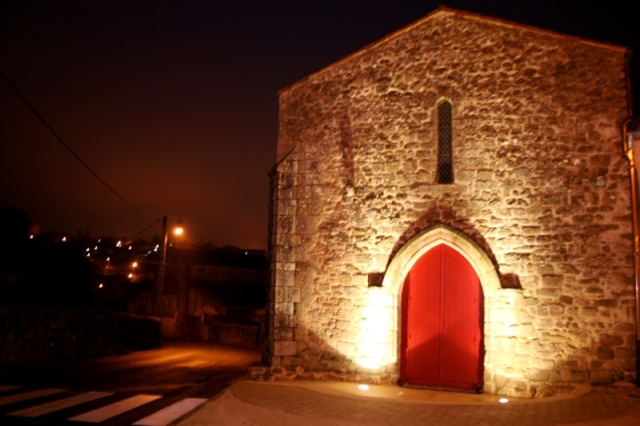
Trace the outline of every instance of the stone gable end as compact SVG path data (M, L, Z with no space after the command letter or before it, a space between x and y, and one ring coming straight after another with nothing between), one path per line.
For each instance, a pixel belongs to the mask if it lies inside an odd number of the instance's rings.
M270 347L265 355L273 377L315 377L392 382L398 380L402 355L402 286L413 261L437 242L456 248L476 270L484 292L483 349L484 391L514 395L545 395L574 383L631 380L635 374L633 252L628 166L621 150L620 127L626 115L625 50L444 9L296 83L280 93L280 128L276 166L272 174L271 233ZM454 183L438 184L438 103L450 102Z

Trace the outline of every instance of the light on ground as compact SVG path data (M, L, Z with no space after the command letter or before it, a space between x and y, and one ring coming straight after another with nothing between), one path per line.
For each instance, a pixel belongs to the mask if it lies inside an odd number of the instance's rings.
M369 390L369 385L365 384L359 384L358 387L358 389L364 391Z
M499 401L501 404L505 404L509 402L510 401L506 398L500 398Z

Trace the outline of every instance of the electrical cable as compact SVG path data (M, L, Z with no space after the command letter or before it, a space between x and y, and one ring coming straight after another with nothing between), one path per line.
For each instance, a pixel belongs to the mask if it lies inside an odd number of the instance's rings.
M86 163L79 156L48 123L44 118L32 105L11 81L10 81L0 69L0 76L19 98L34 114L44 125L50 132L88 172L92 174L101 184L105 186L108 190L122 201L137 211L148 217L153 217L152 215L142 210L130 202L121 195L103 179Z

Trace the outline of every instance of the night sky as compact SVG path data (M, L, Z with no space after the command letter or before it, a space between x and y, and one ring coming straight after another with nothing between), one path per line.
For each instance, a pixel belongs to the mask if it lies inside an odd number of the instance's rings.
M219 246L232 245L244 248L266 248L268 215L268 172L275 163L278 120L277 91L426 15L441 5L626 47L638 52L632 59L633 98L640 104L640 26L629 1L526 1L324 0L308 1L260 0L162 1L48 1L4 0L0 1L0 69L72 150L126 202L107 189L53 136L4 81L0 81L0 207L16 206L24 209L41 230L131 237L153 223L159 216L168 215L170 225L181 218L186 228L186 242L210 241ZM149 238L161 232L159 223L141 236Z

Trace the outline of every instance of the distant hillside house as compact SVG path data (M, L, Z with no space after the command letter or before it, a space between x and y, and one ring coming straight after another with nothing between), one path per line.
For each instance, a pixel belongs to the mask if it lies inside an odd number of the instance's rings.
M465 389L520 396L543 396L566 390L572 383L630 381L635 377L635 304L629 166L622 149L621 126L629 110L625 72L627 49L449 9L443 8L279 92L280 124L276 166L272 173L271 224L270 242L272 281L269 303L269 347L264 357L270 365L262 370L265 377L323 377L446 388Z

